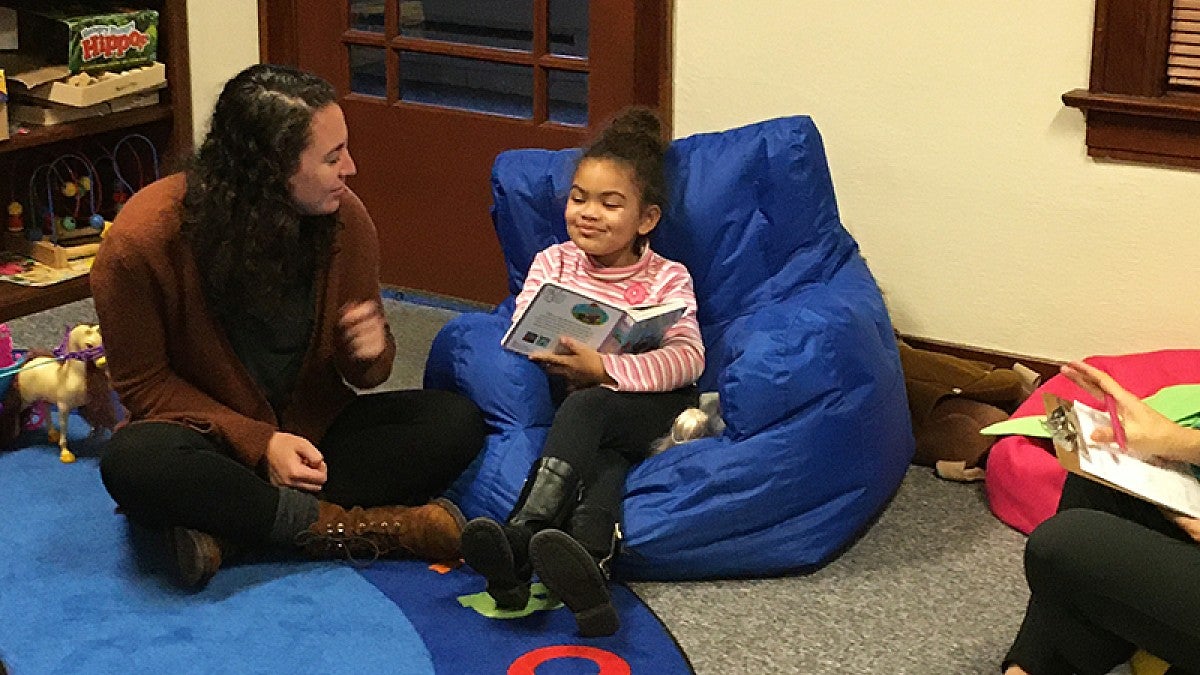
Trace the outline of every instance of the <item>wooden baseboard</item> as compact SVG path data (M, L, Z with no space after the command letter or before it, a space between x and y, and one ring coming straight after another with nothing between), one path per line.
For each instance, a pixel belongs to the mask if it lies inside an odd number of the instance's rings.
M421 305L460 312L477 311L487 312L495 309L495 305L491 304L428 291L390 284L381 284L383 296L394 300L399 300Z
M1062 362L1053 361L1006 352L980 349L972 346L901 334L902 339L912 347L951 355L956 357L989 363L999 367L1009 368L1015 363L1020 363L1042 375L1043 381L1059 373Z

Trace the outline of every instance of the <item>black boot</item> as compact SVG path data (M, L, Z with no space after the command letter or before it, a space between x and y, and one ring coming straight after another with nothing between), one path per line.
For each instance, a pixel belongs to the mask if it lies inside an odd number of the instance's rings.
M611 562L619 549L621 534L615 515L609 510L580 505L571 521L572 536L560 530L548 529L538 533L532 538L530 549L532 564L543 584L573 612L580 634L585 637L612 636L618 629L620 624L607 583L611 575Z
M560 527L571 514L579 498L580 480L568 462L552 457L541 457L533 466L511 515L504 526L489 518L476 518L467 524L462 534L462 555L467 564L487 580L487 591L494 599L498 608L509 610L523 609L529 601L532 569L529 559L529 544L532 536L542 529Z
M619 551L621 540L618 512L612 509L589 505L586 501L577 507L570 520L566 531L588 552L606 577L611 577L611 563Z

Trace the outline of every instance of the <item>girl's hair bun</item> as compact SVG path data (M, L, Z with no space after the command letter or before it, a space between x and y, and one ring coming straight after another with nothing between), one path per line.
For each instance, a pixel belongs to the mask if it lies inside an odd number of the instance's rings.
M642 203L662 206L666 191L663 164L668 143L663 137L663 125L657 114L648 108L636 106L626 108L608 123L594 142L584 149L583 158L612 159L626 163L634 169L636 179L642 190Z

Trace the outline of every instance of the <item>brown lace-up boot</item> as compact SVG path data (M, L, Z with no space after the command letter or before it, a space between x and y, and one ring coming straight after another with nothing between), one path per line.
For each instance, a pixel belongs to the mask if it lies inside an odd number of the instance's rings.
M168 528L166 533L172 573L177 583L184 588L199 589L206 585L218 570L229 546L210 535L200 531L180 526Z
M317 522L297 537L297 542L311 556L320 558L344 557L354 561L370 562L379 557L420 558L433 562L452 563L459 561L461 534L465 519L460 510L449 500L440 498L420 507L393 506L368 508L354 507L349 509L320 500Z

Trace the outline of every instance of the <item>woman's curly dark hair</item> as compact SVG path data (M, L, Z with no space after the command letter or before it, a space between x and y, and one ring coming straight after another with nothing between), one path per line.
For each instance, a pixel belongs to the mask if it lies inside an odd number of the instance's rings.
M227 317L237 308L268 316L272 308L278 308L283 288L315 270L327 260L336 222L336 216L307 216L298 211L290 195L289 180L298 168L301 154L311 140L311 122L315 111L336 101L336 91L328 82L314 75L284 66L260 64L245 69L226 83L216 104L207 136L189 163L181 229L197 262L206 299L219 317Z

